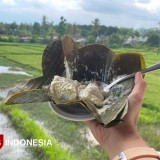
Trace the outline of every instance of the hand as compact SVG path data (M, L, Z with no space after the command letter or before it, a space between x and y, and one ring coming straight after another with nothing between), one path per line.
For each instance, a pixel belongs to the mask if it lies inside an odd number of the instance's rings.
M143 80L141 72L137 72L135 78L135 85L131 93L128 97L129 106L128 108L128 112L124 118L124 122L121 123L113 127L109 128L105 128L103 127L95 120L85 122L88 126L90 129L92 133L97 140L101 146L108 154L110 158L111 159L118 154L118 153L130 148L135 147L145 147L147 146L143 139L138 135L137 130L137 124L139 112L142 105L143 100L146 88L146 82Z

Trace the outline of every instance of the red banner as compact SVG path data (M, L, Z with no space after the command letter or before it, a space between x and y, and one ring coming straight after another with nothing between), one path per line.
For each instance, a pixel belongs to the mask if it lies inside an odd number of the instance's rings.
M3 146L4 142L4 135L2 134L0 134L0 150Z

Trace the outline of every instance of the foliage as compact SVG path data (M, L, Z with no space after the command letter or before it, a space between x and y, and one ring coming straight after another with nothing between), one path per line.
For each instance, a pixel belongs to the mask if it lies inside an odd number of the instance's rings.
M11 119L14 126L23 137L27 139L37 139L50 140L52 144L52 146L37 146L39 145L32 147L39 159L46 160L54 160L52 159L61 160L72 160L76 159L72 156L71 156L69 152L63 148L56 142L54 138L46 134L34 121L29 118L27 114L21 111L18 107L19 106L5 106L4 103L1 103L0 106L0 110L6 113L10 118Z
M40 75L41 73L41 59L43 51L45 47L44 45L32 44L16 43L3 43L1 42L0 44L1 48L0 52L0 56L11 61L12 61L11 65L15 64L22 68L26 71L27 70L29 70L28 74L29 73L33 75ZM4 65L4 63L8 64L7 63L6 61L7 60L1 59L0 60L1 65ZM37 70L35 74L34 69L35 70ZM32 70L33 68L34 70Z
M92 28L92 33L91 33L95 38L96 39L99 34L98 32L99 32L100 25L100 21L97 17L96 20L95 18L93 22L92 20L93 27Z
M55 137L59 144L61 143L70 149L71 153L74 154L77 159L81 160L85 160L96 159L94 160L103 159L107 159L107 155L96 147L92 146L90 141L87 139L82 137L82 134L78 131L85 126L81 123L68 121L61 118L55 115L50 108L47 103L28 104L20 105L20 109L28 113L30 117L36 121L43 122L42 127L54 137ZM139 120L139 130L142 135L149 144L154 147L160 150L160 144L156 142L158 142L160 135L159 136L160 121L159 116L160 118L160 108L159 103L160 105L159 90L159 79L160 75L159 70L145 75L145 79L148 85L146 93L144 100L144 103L141 110ZM6 64L10 64L14 66L18 63L23 68L27 67L28 72L34 72L40 75L41 64L41 56L45 46L43 45L32 44L12 43L6 43L2 42L4 43L0 43L1 48L0 55L7 59L13 60L5 62L4 58L0 63ZM160 57L157 53L157 47L151 47L144 45L138 48L118 48L114 49L114 53L137 52L141 53L144 57L146 62L146 67L154 64L160 62ZM31 59L27 57L34 57ZM84 26L87 28L90 26ZM127 31L125 29L124 33ZM12 61L17 62L13 63ZM92 26L89 27L92 28Z
M9 87L13 87L18 84L18 83L27 81L29 78L32 78L25 75L18 75L18 74L13 76L13 74L2 73L4 74L0 74L0 82L1 80L0 86L1 90L2 88L5 89Z
M60 18L60 22L58 26L56 27L57 29L56 30L59 35L59 37L62 37L66 32L65 33L66 27L66 20L63 16L61 17Z
M56 138L57 141L65 146L70 149L71 153L79 160L87 160L94 159L96 160L101 159L105 159L107 160L107 154L101 150L96 148L97 147L92 146L92 142L91 142L86 138L84 134L85 132L84 128L84 124L80 122L74 122L66 120L56 115L51 109L48 104L49 103L34 103L32 104L24 104L20 106L21 109L26 112L36 121L43 122L42 127L45 128L45 131L48 131L52 136ZM100 157L98 159L94 158L96 157Z
M107 154L102 152L97 151L97 149L91 146L91 144L87 139L82 137L81 133L79 132L80 128L82 128L85 126L80 123L71 122L63 119L57 116L53 113L48 105L48 103L34 103L32 104L26 104L18 106L23 110L23 111L28 112L31 117L35 120L44 123L44 127L46 132L48 131L59 143L65 144L66 147L70 146L69 148L72 154L74 154L77 159L86 160L95 159L96 156L99 159L107 159ZM45 46L33 45L35 44L7 43L0 43L2 49L0 52L0 56L6 57L1 59L0 63L5 66L11 64L12 67L15 67L17 65L22 68L28 67L27 68L27 72L30 73L34 71L34 72L38 74L38 70L36 69L41 69L41 65L40 65L43 48ZM13 85L13 81L18 84L20 80L18 75L11 76L11 75L6 76L2 75L2 79L6 80L8 82L6 83L5 87ZM34 61L37 61L36 65L35 65ZM23 79L25 81L25 77L22 77Z
M132 44L134 40L134 45L144 44L144 43L151 46L156 46L160 45L160 38L159 40L160 33L160 29L156 28L146 29L143 28L139 29L127 28L123 27L109 26L101 25L100 19L96 18L88 25L83 25L75 24L68 23L65 17L61 16L58 24L54 24L52 20L50 23L45 15L43 15L41 23L37 22L35 22L32 24L28 24L24 23L18 24L16 22L10 23L6 23L0 22L0 41L3 42L24 42L29 43L27 42L36 43L42 43L46 44L51 40L58 38L60 38L66 34L70 35L75 38L76 41L78 37L82 37L86 39L85 43L89 44L90 43L104 41L99 37L105 37L105 39L109 39L110 40L109 47L115 47L128 45L132 46ZM128 44L125 43L129 40L127 39L133 39ZM149 39L142 40L140 40L144 38L146 37ZM106 41L105 44L108 44L108 41ZM97 41L97 38L101 40Z
M152 46L156 46L160 45L160 36L156 34L155 36L154 34L152 35L148 38L147 43Z
M153 147L158 150L160 150L160 140L159 142L160 136L160 117L160 96L159 98L160 89L159 91L160 86L159 81L160 73L159 71L155 71L148 74L146 74L144 78L147 83L147 88L146 93L144 98L144 102L141 109L139 117L138 129L140 133L145 140L147 142L149 146ZM149 66L160 62L160 56L158 55L157 54L155 48L146 47L146 46L143 48L121 48L115 49L115 51L120 53L129 52L138 52L142 54L143 54L144 58L145 58L146 66Z
M160 128L158 124L154 123L156 124L152 123L152 124L139 123L138 128L138 129L140 133L144 139L148 144L149 146L155 148L158 152L160 149L160 137L159 132L160 132L159 128Z

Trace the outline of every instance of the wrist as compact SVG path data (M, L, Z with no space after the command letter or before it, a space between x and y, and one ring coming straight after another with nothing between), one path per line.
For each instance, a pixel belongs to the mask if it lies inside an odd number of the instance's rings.
M156 151L155 150L155 149L147 147L133 147L135 148L131 148L119 153L119 154L114 157L113 160L117 160L122 159L131 160L144 159L148 160L149 159L160 159L160 154Z
M126 133L128 134L124 135L126 134L122 134L114 135L112 133L112 137L107 139L105 145L104 143L104 147L103 147L108 154L111 159L120 152L121 152L128 149L135 147L147 147L146 143L143 140L136 132L132 132L131 134Z

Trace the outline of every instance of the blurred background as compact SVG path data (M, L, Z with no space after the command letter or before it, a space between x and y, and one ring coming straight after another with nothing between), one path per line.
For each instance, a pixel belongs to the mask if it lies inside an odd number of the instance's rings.
M53 147L9 147L5 146L0 150L1 160L21 159L28 160L32 159L45 160L55 159L56 160L97 160L108 159L107 154L103 152L98 144L91 134L87 127L81 122L74 122L60 118L51 109L47 103L34 103L30 104L5 106L4 101L9 88L31 79L42 75L41 68L41 60L43 52L47 44L66 35L70 35L79 46L82 46L95 43L100 43L110 48L116 53L121 53L134 52L141 53L144 57L147 66L160 62L160 1L154 0L123 0L118 1L114 0L110 1L98 0L87 1L83 0L22 0L0 0L0 102L0 134L4 134L6 139L32 139L36 138L43 139L51 139L53 143ZM145 76L148 86L139 119L138 127L140 133L150 146L160 150L160 95L160 72L156 71Z

